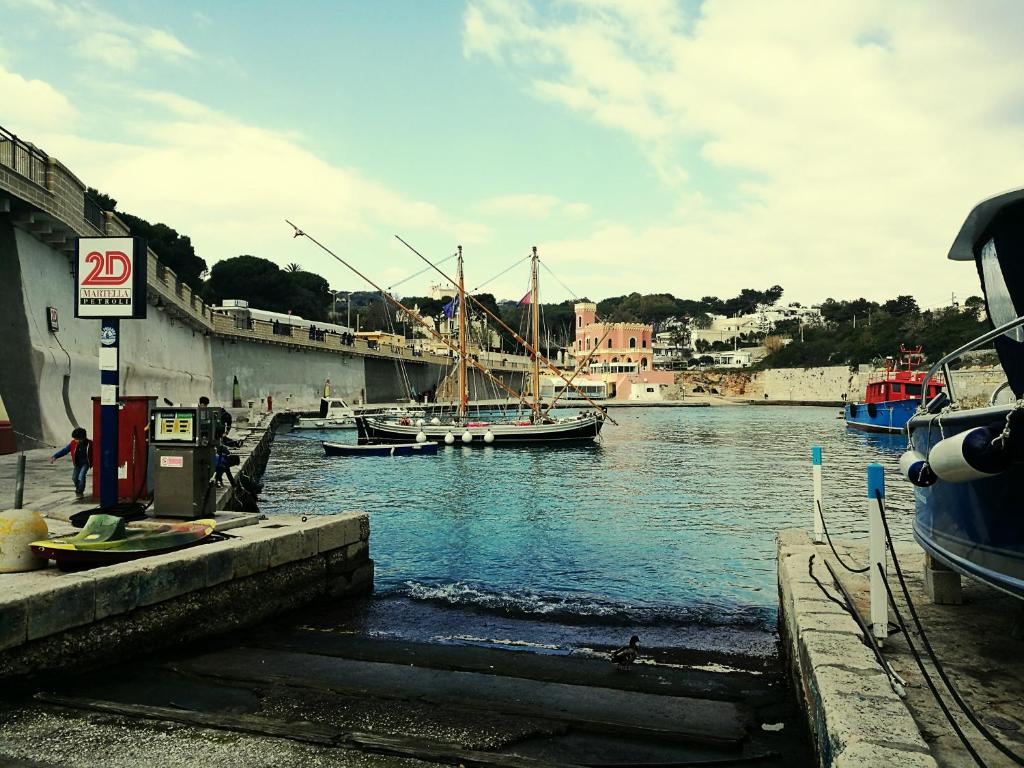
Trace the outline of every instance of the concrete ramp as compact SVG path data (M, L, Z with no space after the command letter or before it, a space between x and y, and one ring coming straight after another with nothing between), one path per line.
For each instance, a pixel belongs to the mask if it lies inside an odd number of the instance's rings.
M738 744L745 736L744 718L736 704L688 697L674 697L589 686L579 686L470 672L429 669L400 664L360 661L305 653L249 648L238 648L197 657L175 667L188 673L234 681L284 684L353 695L425 702L563 721L585 729L662 739L719 744Z

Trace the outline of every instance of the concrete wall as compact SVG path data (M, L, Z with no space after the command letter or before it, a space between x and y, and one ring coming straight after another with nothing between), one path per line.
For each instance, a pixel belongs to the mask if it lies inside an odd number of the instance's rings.
M683 372L676 375L677 391L680 386L684 394L692 392L696 386L702 385L706 391L713 387L722 395L757 401L765 400L836 403L842 401L844 394L850 402L863 401L867 380L875 370L872 366L863 365L853 372L846 366L836 366L804 369L800 368L772 369L753 373L734 371ZM953 372L953 389L957 401L963 405L973 407L987 402L994 389L1006 379L1001 367L996 366L966 369Z
M75 423L92 430L91 398L99 392L98 348L99 344L99 321L74 319L72 271L68 258L23 231L0 221L0 273L3 279L2 291L4 332L0 348L5 362L0 387L16 430L58 445L67 439ZM123 321L121 344L122 394L151 394L181 402L193 402L210 390L212 374L209 339L152 307L147 321ZM59 331L55 334L48 330L47 307L56 307L59 317Z
M332 394L346 399L350 404L359 398L366 385L363 357L311 350L301 350L279 345L235 343L225 339L214 339L212 343L212 358L215 375L212 398L215 402L231 402L233 377L238 377L243 405L249 400L261 401L271 394L275 402L275 409L286 408L313 409L318 406L325 379L330 378Z

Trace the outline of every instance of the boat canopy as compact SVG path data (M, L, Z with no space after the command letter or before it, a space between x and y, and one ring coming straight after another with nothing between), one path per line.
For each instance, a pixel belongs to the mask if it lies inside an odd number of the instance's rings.
M1016 202L1024 200L1024 189L1018 189L989 198L977 204L970 212L951 246L948 256L949 260L970 261L975 260L975 249L979 241L985 234L996 215L1005 208Z
M975 260L983 290L989 319L993 328L1007 324L1024 314L1024 188L991 198L979 204L972 210L956 238L949 254L951 260ZM1017 398L1024 397L1024 327L1019 326L1006 332L994 340L994 345L1012 390Z

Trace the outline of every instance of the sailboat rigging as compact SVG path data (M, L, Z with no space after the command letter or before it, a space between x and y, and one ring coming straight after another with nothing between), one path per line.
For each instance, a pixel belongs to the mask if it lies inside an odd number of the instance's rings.
M607 416L598 405L593 413L582 413L572 418L555 418L541 409L539 388L540 364L544 362L571 386L570 382L539 351L538 276L536 247L533 251L531 277L532 330L533 344L529 344L465 291L461 245L458 251L458 274L456 282L446 277L457 286L457 304L459 337L457 346L437 332L427 320L405 306L392 295L384 291L365 275L293 223L286 220L295 231L295 237L304 236L383 294L386 300L428 331L429 335L444 344L457 355L459 382L459 404L454 418L444 421L435 416L428 424L425 420L392 422L382 418L368 415L356 417L361 441L391 443L427 442L495 445L516 444L563 444L571 442L592 441L597 438ZM526 399L466 352L466 320L467 298L482 308L531 352L533 359L531 397ZM468 365L472 367L531 411L529 420L501 421L470 421L467 414L469 398ZM439 273L439 268L409 246L418 255Z

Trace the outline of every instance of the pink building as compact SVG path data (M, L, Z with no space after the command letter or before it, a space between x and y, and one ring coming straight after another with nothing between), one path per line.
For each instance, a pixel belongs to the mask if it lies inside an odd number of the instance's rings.
M620 399L661 399L661 389L673 383L674 378L671 372L653 370L652 326L639 323L616 323L608 324L596 321L596 304L588 302L575 303L576 334L574 350L578 368L586 360L584 367L589 375L603 378L609 385L609 397Z

